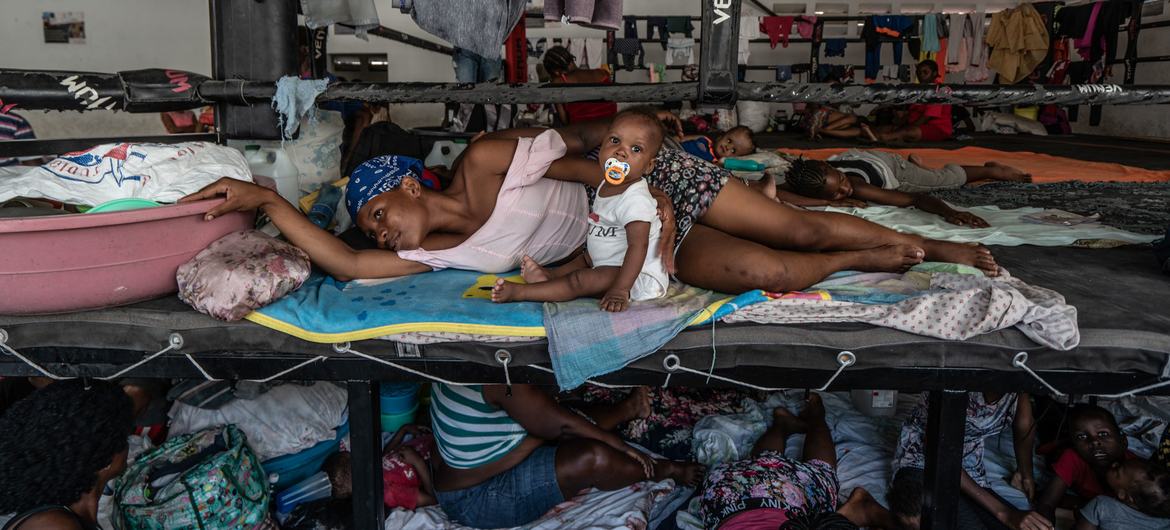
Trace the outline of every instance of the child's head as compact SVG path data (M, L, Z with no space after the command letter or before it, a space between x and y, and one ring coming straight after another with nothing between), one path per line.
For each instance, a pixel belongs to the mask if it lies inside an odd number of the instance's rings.
M644 108L631 108L618 113L614 118L598 155L599 162L603 167L606 160L613 158L630 165L630 171L627 177L630 181L635 181L653 169L655 158L663 142L665 132L656 115Z
M715 154L720 158L732 157L749 155L755 152L756 147L754 143L754 134L751 129L745 126L738 126L724 132L716 139L715 146Z
M575 57L569 51L565 46L553 46L546 51L541 62L550 76L558 76L572 71L576 69Z
M919 84L932 84L936 82L939 74L939 70L937 62L933 60L922 60L916 67L916 72Z
M922 474L919 470L907 469L897 472L887 494L887 499L890 511L901 528L909 530L917 530L920 526L924 483Z
M1072 447L1084 461L1099 469L1104 469L1124 458L1128 445L1127 439L1121 432L1113 415L1103 408L1092 405L1078 405L1070 412L1071 439Z
M792 163L784 181L797 193L808 197L829 200L840 200L850 197L853 192L852 182L841 172L827 163L822 161L799 158Z
M1150 516L1162 518L1170 518L1170 473L1155 467L1143 460L1135 459L1115 462L1106 474L1106 481L1119 500Z
M332 498L337 499L346 499L352 496L352 478L350 453L342 451L334 454L327 458L322 468L326 472L331 484Z

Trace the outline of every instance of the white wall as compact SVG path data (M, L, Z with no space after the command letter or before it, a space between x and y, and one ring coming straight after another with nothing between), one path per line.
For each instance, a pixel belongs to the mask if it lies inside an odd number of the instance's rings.
M155 67L173 68L209 75L211 68L209 9L207 1L191 0L5 0L0 15L0 68L110 72ZM158 114L133 114L107 111L79 112L58 112L22 111L40 138L165 134ZM83 11L85 16L86 44L44 43L41 18L43 11Z
M4 0L6 5L0 16L0 66L10 68L64 69L106 72L149 67L177 68L205 74L210 72L210 48L207 2L200 0ZM335 35L330 38L328 53L386 53L390 60L387 81L454 82L451 58L375 36L364 42L350 35ZM158 115L103 112L74 113L24 111L40 137L104 136L163 133ZM831 14L860 14L884 10L906 12L996 10L1016 4L1016 0L948 0L905 2L898 0L844 0L809 2L766 2L778 11L813 13L821 9ZM1089 127L1087 107L1073 128L1081 133L1170 138L1170 108L1146 107L1106 107L1101 127ZM40 19L42 11L85 11L87 44L44 44ZM699 0L625 0L624 11L634 15L700 15L701 7ZM808 62L809 45L793 43L787 48L752 43L750 64L787 64ZM394 106L393 118L405 126L436 125L442 120L440 104ZM391 6L391 0L375 0L383 25L436 42L443 41L422 31L409 17ZM603 31L552 22L541 28L527 28L529 38L604 37ZM1170 55L1170 28L1142 32L1139 55ZM1139 63L1137 83L1170 84L1170 66L1165 63ZM864 65L862 43L850 43L844 58L821 59L825 62ZM618 82L648 82L647 70L617 71ZM644 43L647 62L663 62L663 52L658 43ZM746 73L749 81L774 80L773 71L753 70ZM826 27L826 38L857 35L860 28L853 25L842 35L832 26ZM763 15L750 2L743 0L744 14ZM883 47L883 64L893 63L889 45ZM667 81L679 80L680 71L668 70ZM1117 66L1114 82L1121 83L1121 65ZM644 22L638 25L644 36ZM906 51L905 62L912 61Z

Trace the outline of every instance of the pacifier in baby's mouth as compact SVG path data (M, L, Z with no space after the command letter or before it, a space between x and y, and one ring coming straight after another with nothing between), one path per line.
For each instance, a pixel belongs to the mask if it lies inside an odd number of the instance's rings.
M605 171L604 175L606 182L612 185L621 185L630 172L630 165L611 157L607 159L604 165Z

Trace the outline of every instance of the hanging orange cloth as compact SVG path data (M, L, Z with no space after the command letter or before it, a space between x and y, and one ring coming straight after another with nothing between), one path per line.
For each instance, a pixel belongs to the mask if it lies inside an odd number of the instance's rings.
M987 65L999 74L1003 84L1012 84L1027 77L1044 59L1049 49L1049 35L1041 15L1030 4L1026 4L994 14L985 41L992 51Z

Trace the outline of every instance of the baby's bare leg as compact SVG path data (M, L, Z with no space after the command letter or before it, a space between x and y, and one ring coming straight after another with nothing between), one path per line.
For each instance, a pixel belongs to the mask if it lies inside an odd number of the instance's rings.
M545 302L558 302L569 301L583 297L599 297L610 289L618 275L621 267L606 266L587 269L578 269L564 276L553 278L548 281L531 284L518 284L509 282L499 279L492 293L492 300L498 303L520 301Z

